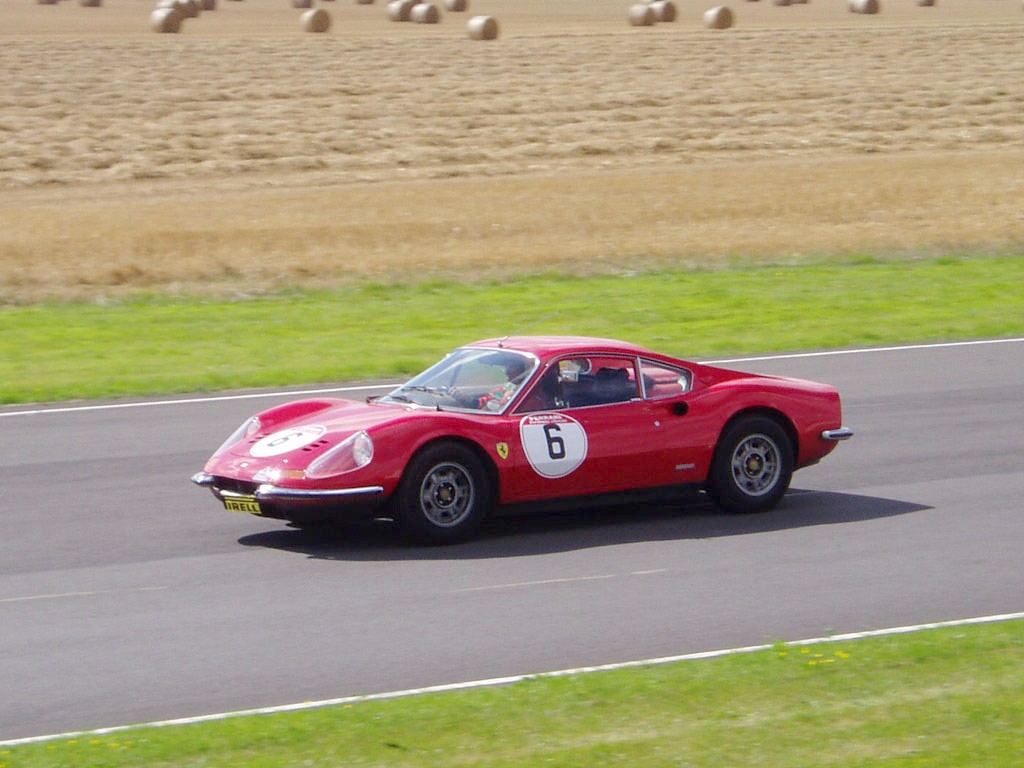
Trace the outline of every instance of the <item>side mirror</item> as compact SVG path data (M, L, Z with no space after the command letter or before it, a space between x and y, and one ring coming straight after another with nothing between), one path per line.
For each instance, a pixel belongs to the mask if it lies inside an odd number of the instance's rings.
M679 416L685 416L689 411L689 404L683 401L673 403L672 408L673 414Z

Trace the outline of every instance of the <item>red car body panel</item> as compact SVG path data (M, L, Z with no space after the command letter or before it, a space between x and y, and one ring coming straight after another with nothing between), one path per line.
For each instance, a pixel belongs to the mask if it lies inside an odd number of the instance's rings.
M466 346L470 350L510 350L530 356L537 365L504 410L495 413L394 402L365 402L328 398L297 401L258 414L259 429L221 447L193 481L211 487L222 501L232 487L248 493L258 486L299 494L264 505L263 514L288 518L297 508L323 506L338 510L350 505L366 512L382 508L395 493L412 458L426 446L445 439L469 445L484 459L496 485L498 504L510 505L672 486L701 486L707 482L720 436L732 419L742 414L766 413L784 425L794 447L794 469L816 463L835 448L837 439L828 432L844 432L839 394L832 386L798 379L750 374L674 358L629 343L593 338L537 336L485 340ZM530 410L545 375L570 358L614 362L632 371L626 385L635 389L635 396L621 402ZM365 465L330 477L310 477L305 473L313 462L360 432L372 440L372 460ZM310 492L350 492L354 495L322 497ZM684 373L682 379L664 375L665 371Z

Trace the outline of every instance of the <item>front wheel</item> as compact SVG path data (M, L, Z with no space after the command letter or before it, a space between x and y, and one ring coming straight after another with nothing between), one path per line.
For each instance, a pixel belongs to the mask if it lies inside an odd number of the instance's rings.
M462 541L472 535L489 512L491 505L491 488L485 469L481 461L472 450L456 443L447 442L430 446L414 458L404 474L397 493L395 516L401 535L408 540L428 544L447 544Z
M710 472L709 492L717 504L726 511L743 513L760 512L774 507L782 498L789 486L794 464L793 446L785 430L773 419L761 416L751 416L739 419L727 428L719 442Z

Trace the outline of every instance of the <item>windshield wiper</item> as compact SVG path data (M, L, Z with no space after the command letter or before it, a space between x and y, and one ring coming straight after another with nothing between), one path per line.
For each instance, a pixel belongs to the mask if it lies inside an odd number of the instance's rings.
M436 396L443 396L447 395L447 390L444 388L430 387L423 385L414 385L410 386L405 386L400 389L405 390L422 392Z

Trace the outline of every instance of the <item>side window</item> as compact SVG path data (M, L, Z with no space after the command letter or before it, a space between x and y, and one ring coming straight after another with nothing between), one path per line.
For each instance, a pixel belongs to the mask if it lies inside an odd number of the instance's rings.
M640 363L645 395L648 398L657 398L678 395L689 391L692 385L692 375L688 370L648 360L641 359Z
M627 402L640 396L634 359L611 357L565 358L558 363L558 380L563 401L571 408Z

